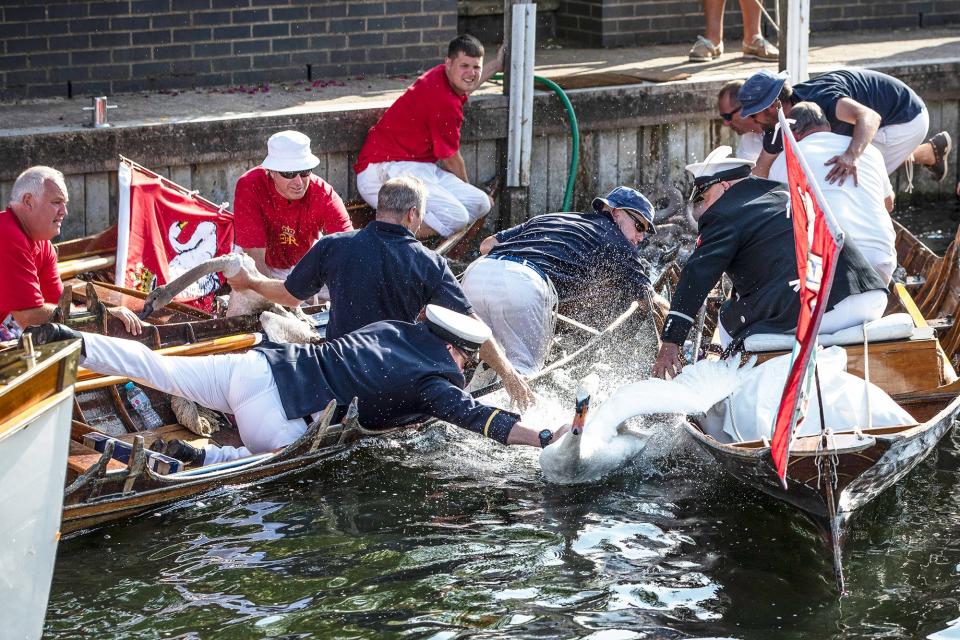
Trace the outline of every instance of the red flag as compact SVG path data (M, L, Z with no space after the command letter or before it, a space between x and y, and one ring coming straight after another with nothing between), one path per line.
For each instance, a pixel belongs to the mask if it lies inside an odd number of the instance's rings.
M795 240L795 249L799 279L796 283L799 292L801 304L791 365L779 406L771 446L771 452L777 473L785 489L790 443L797 428L802 422L806 412L810 383L815 367L817 339L821 318L826 309L838 256L843 243L843 234L839 233L823 197L797 146L792 133L781 110L779 117L783 139Z
M118 269L123 269L122 285L146 292L170 281L192 267L213 257L229 253L233 246L233 215L224 207L219 207L174 183L135 164L125 161L121 167L121 189L125 188L126 178L124 165L129 168L129 201L121 195L119 221L129 220L129 243L123 260L122 243L118 242ZM224 282L222 274L218 273L203 277L175 299L209 312L212 307L214 294Z

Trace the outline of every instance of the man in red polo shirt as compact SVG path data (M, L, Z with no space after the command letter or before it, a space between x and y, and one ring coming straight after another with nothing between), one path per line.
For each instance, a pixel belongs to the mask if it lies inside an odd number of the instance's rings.
M235 243L253 258L260 272L273 278L284 279L321 235L354 230L351 221L341 198L328 183L311 172L320 162L311 151L309 137L297 131L281 131L268 139L268 154L261 166L252 169L242 175L235 186L234 205Z
M58 272L57 259L51 240L59 234L62 222L67 214L68 196L63 174L55 169L44 166L34 166L19 175L12 188L8 207L0 213L0 253L3 257L4 267L0 283L0 338L7 339L17 336L24 327L49 322L64 289ZM130 333L141 334L142 322L130 310L120 307L106 310L122 321Z
M355 165L358 191L367 203L376 208L379 187L388 180L406 174L420 178L428 188L427 208L423 223L417 235L421 238L435 235L448 236L486 214L494 202L484 191L470 184L459 148L464 104L472 92L503 66L502 54L484 67L483 63L484 49L477 39L468 35L461 35L450 42L445 62L424 73L393 103L369 132Z

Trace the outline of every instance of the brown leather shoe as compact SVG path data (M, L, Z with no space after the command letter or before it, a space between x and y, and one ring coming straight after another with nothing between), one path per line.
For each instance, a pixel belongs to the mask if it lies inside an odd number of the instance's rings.
M776 47L761 36L757 34L749 44L744 44L742 48L743 57L757 59L765 61L777 61L779 58L779 51Z
M688 54L689 61L694 62L707 62L719 57L723 52L723 43L716 44L702 35L698 35L697 39Z

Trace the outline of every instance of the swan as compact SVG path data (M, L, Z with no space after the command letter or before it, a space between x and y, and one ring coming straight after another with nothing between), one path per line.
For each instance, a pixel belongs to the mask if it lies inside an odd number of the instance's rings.
M662 413L691 415L703 413L735 391L746 378L756 361L755 356L744 367L739 367L739 356L724 361L704 360L688 366L673 380L651 378L621 386L591 414L582 428L575 425L555 442L542 449L539 460L545 479L555 484L576 484L597 481L615 470L640 453L646 445L649 434L632 429L625 424L629 419L636 416ZM591 395L598 382L591 373L578 388L578 405L583 405L583 395Z

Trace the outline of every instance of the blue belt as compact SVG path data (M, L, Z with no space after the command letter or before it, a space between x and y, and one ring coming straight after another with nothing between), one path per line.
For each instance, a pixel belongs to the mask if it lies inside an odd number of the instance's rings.
M495 255L490 255L486 256L488 259L508 261L524 265L533 271L542 278L545 282L549 283L550 281L547 275L534 263L526 259L511 255L503 254L499 254Z

